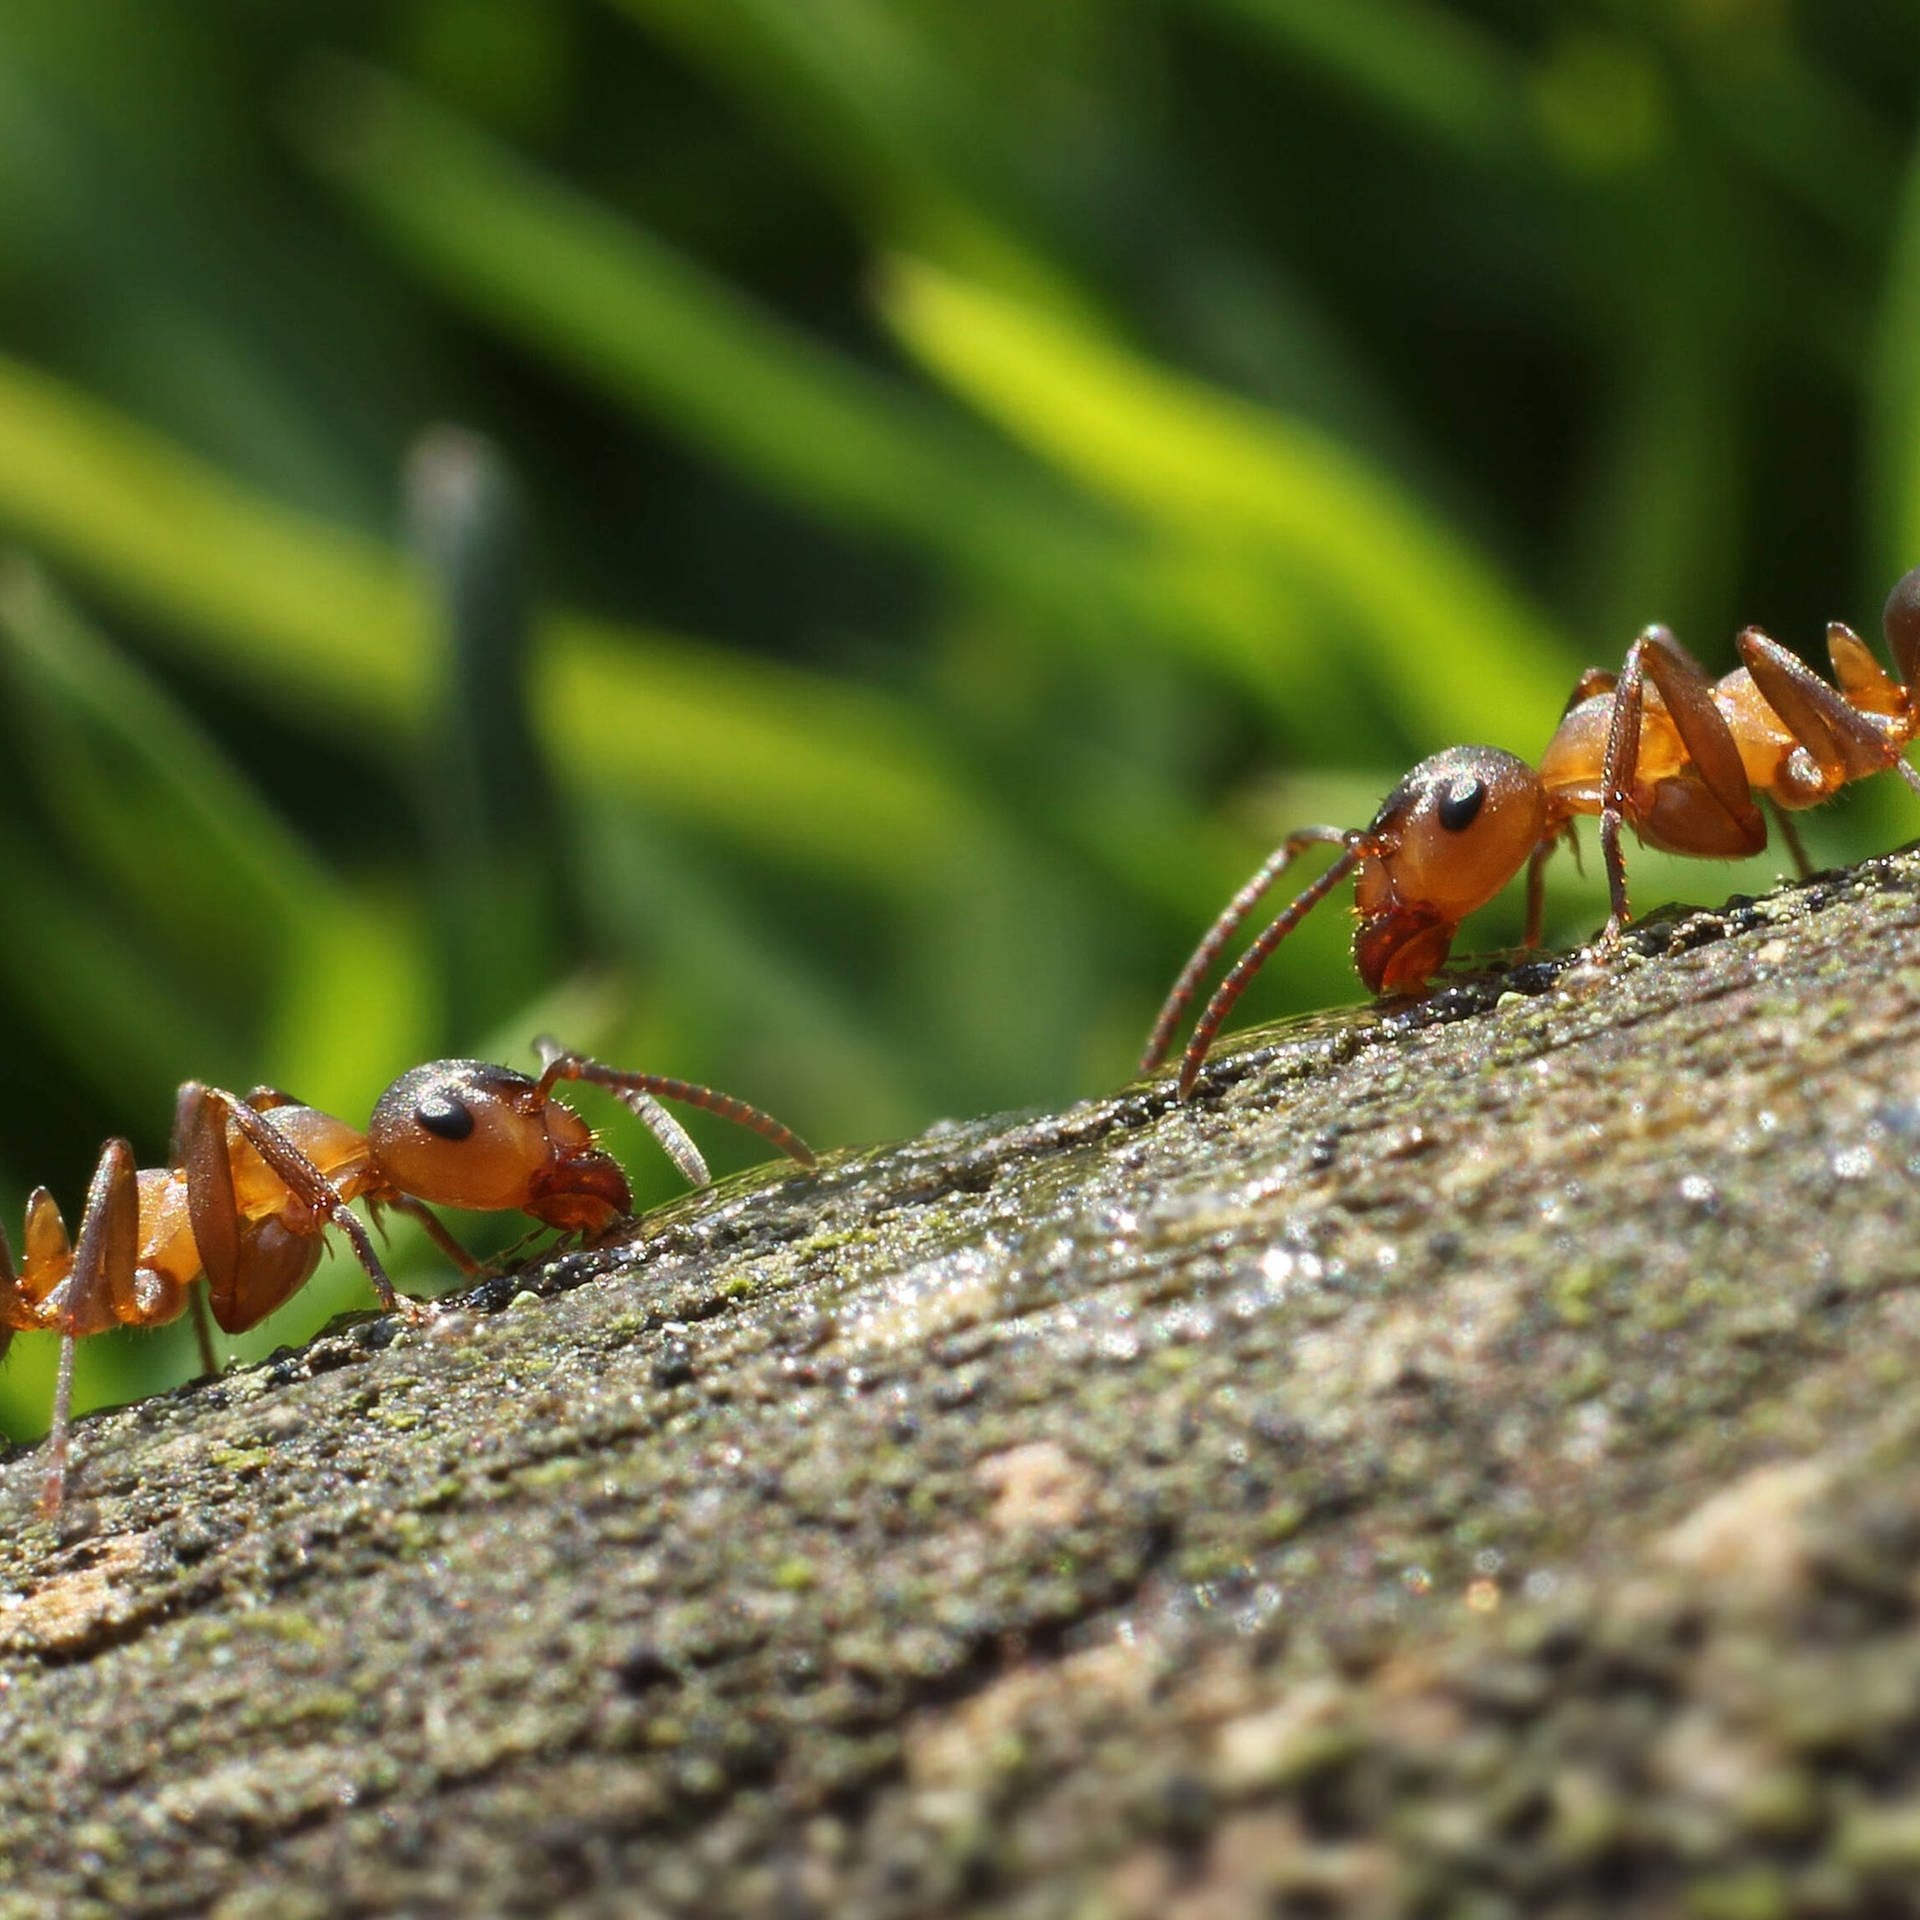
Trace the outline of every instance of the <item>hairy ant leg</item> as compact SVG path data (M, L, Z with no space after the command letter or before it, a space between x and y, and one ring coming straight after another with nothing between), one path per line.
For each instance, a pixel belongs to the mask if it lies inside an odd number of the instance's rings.
M1889 769L1897 770L1914 790L1920 793L1920 776L1873 718L1850 705L1845 697L1759 629L1747 628L1737 636L1736 646L1756 687L1815 765L1819 783L1807 787L1809 797L1822 797L1850 781Z
M1743 760L1726 718L1713 699L1713 682L1666 628L1652 625L1633 642L1614 693L1603 763L1599 837L1609 889L1610 914L1598 944L1603 951L1617 944L1629 914L1621 830L1629 820L1646 843L1713 857L1739 857L1760 851L1766 843L1766 820L1753 800ZM1642 781L1642 760L1646 715L1646 683L1651 679L1689 763L1652 783Z
M1769 793L1763 800L1764 808L1794 864L1798 879L1805 880L1812 876L1814 869L1799 831L1790 813Z
M67 1470L75 1351L78 1339L109 1327L117 1320L161 1319L172 1316L165 1312L140 1313L134 1274L140 1251L138 1191L132 1150L124 1140L114 1139L105 1145L90 1183L77 1242L63 1286L49 1300L59 1299L51 1325L62 1335L41 1501L41 1512L52 1515L63 1501Z
M423 1202L411 1195L390 1193L380 1198L377 1203L416 1221L441 1253L445 1255L463 1275L473 1276L482 1272L482 1266L459 1242L434 1212Z
M288 1248L280 1253L285 1266L274 1272L265 1271L264 1234L255 1232L245 1252L246 1281L243 1287L249 1302L265 1298L281 1305L317 1266L318 1252L303 1262ZM244 1236L236 1199L227 1220L232 1231L222 1234L221 1222L209 1219L205 1223L216 1239L216 1255L223 1278L223 1303L232 1319L244 1318L238 1303L243 1288L239 1274ZM185 1170L191 1138L206 1108L200 1083L187 1082L177 1090L168 1157L168 1168ZM223 1366L214 1339L216 1317L210 1308L211 1284L191 1290L191 1315L204 1377L216 1376ZM273 1087L257 1086L248 1093L245 1104L258 1112L297 1104L291 1096ZM203 1166L202 1180L212 1179L218 1192L222 1181L231 1196L231 1165L223 1172ZM245 1325L257 1324L271 1306L243 1320Z
M207 1277L214 1317L227 1332L244 1331L289 1297L317 1266L325 1227L337 1226L346 1236L384 1308L417 1323L430 1317L427 1309L396 1292L365 1229L333 1181L267 1115L223 1090L190 1082L181 1093L189 1212ZM250 1221L243 1212L236 1186L232 1138L237 1133L304 1212L280 1208Z
M1573 853L1578 867L1578 844L1569 828L1545 836L1529 856L1526 871L1526 900L1522 946L1531 952L1542 944L1544 924L1546 867L1563 839Z

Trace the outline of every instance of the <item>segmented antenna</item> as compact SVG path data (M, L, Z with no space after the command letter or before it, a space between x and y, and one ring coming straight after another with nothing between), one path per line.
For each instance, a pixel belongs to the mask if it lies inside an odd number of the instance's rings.
M1233 967L1202 1011L1182 1058L1178 1083L1179 1096L1184 1100L1192 1091L1212 1040L1242 993L1277 946L1326 895L1347 878L1363 857L1363 850L1351 843L1328 869L1309 884L1277 918L1271 922Z
M655 1115L684 1145L700 1168L698 1182L705 1183L706 1165L675 1119L658 1107L652 1095L705 1110L761 1134L804 1167L817 1166L817 1156L802 1138L770 1115L735 1096L677 1078L614 1068L561 1047L551 1036L542 1035L534 1044L543 1065L543 1085L550 1086L555 1079L581 1080L605 1088L619 1098L646 1122L684 1173L687 1169L669 1136L655 1121Z
M1349 837L1345 830L1317 825L1292 832L1226 906L1188 960L1162 1005L1138 1068L1142 1075L1155 1071L1164 1061L1174 1034L1206 972L1250 912L1297 856L1311 846L1323 844L1345 845Z

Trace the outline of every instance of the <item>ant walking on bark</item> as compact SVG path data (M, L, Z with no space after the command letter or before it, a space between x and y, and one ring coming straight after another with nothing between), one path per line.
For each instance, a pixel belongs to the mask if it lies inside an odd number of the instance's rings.
M1629 913L1621 832L1628 825L1644 845L1679 854L1734 859L1758 853L1767 843L1767 821L1753 795L1769 801L1801 873L1809 867L1787 814L1823 802L1848 782L1893 769L1920 793L1920 777L1902 756L1920 728L1920 567L1898 581L1884 608L1884 630L1896 673L1890 676L1855 632L1835 622L1826 635L1835 683L1830 685L1756 627L1741 631L1736 643L1744 665L1715 683L1664 626L1648 626L1632 644L1619 675L1592 668L1582 674L1537 770L1509 752L1478 746L1452 748L1419 763L1393 791L1364 830L1310 826L1290 834L1220 914L1180 974L1159 1013L1141 1063L1143 1074L1160 1066L1199 984L1229 940L1287 866L1311 846L1336 846L1339 855L1251 944L1204 1007L1180 1062L1178 1093L1188 1097L1219 1028L1259 968L1309 911L1350 875L1355 882L1355 968L1372 993L1413 993L1443 965L1460 924L1527 866L1526 946L1540 943L1546 862L1580 815L1596 815L1612 910L1595 948L1602 958L1617 946Z
M565 1234L597 1238L631 1214L631 1191L619 1163L597 1147L588 1124L553 1093L560 1080L587 1082L610 1091L646 1123L685 1178L699 1186L710 1178L704 1158L661 1099L703 1108L763 1135L804 1166L816 1164L808 1145L779 1121L728 1094L669 1077L619 1070L541 1038L539 1078L474 1060L438 1060L403 1073L379 1098L365 1132L277 1091L259 1088L244 1099L194 1081L180 1087L168 1166L140 1170L125 1139L106 1142L91 1180L77 1237L71 1242L57 1205L44 1187L29 1197L20 1265L0 1229L0 1352L16 1330L53 1331L63 1336L41 1508L56 1511L65 1493L74 1343L117 1326L153 1326L176 1319L193 1302L204 1367L217 1369L206 1313L229 1335L247 1331L290 1298L315 1272L329 1227L344 1232L384 1308L418 1324L429 1310L396 1291L350 1201L363 1199L376 1222L383 1206L419 1220L439 1248L466 1274L479 1270L428 1204L478 1211L520 1210Z

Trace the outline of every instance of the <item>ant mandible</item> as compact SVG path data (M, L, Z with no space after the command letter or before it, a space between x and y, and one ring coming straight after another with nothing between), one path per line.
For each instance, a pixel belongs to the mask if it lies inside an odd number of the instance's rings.
M70 1243L58 1206L43 1187L28 1200L20 1266L0 1228L0 1353L16 1330L54 1331L62 1337L41 1510L56 1512L64 1496L75 1341L120 1326L154 1326L177 1318L192 1299L204 1366L217 1369L205 1312L229 1335L249 1330L292 1296L313 1275L328 1227L344 1232L384 1308L418 1324L429 1310L397 1293L350 1201L362 1198L376 1221L382 1206L414 1217L463 1273L479 1270L427 1204L477 1211L520 1210L565 1234L596 1238L631 1214L631 1191L622 1169L554 1089L561 1080L587 1082L610 1091L646 1123L685 1178L699 1186L710 1178L705 1160L660 1098L703 1108L764 1135L805 1167L816 1163L806 1143L779 1121L730 1095L677 1079L613 1068L543 1038L535 1043L543 1070L538 1078L475 1060L443 1060L416 1067L396 1079L379 1098L365 1132L269 1088L241 1098L195 1081L180 1087L168 1166L140 1170L125 1139L106 1142L91 1180L77 1238Z
M1808 865L1786 813L1818 804L1850 781L1892 768L1920 793L1920 775L1902 757L1920 725L1920 567L1895 585L1882 616L1896 679L1845 624L1828 626L1833 686L1755 627L1738 634L1743 666L1714 683L1664 626L1648 626L1632 644L1619 675L1591 668L1579 678L1537 771L1510 753L1482 745L1449 749L1422 762L1388 795L1370 825L1357 831L1315 825L1289 835L1221 913L1175 981L1150 1035L1140 1071L1157 1069L1203 977L1228 941L1281 873L1307 848L1331 844L1340 853L1251 944L1204 1007L1180 1062L1178 1097L1190 1096L1215 1035L1254 974L1308 912L1350 874L1355 880L1355 965L1371 993L1412 993L1425 985L1445 962L1460 923L1528 866L1525 945L1540 943L1545 863L1580 815L1597 815L1611 909L1595 951L1603 956L1616 947L1629 912L1621 831L1629 825L1643 844L1674 853L1727 859L1751 856L1766 845L1767 827L1755 791L1776 808L1784 840L1804 874Z

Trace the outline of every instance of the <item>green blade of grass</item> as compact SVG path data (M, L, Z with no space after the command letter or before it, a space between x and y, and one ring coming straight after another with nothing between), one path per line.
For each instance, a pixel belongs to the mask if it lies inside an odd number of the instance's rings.
M1320 433L1140 361L1115 342L922 263L901 262L889 278L887 307L902 338L940 377L1076 477L1154 522L1189 549L1221 550L1274 567L1269 594L1279 608L1307 593L1339 616L1394 705L1436 742L1506 737L1530 744L1564 699L1573 653L1546 621L1451 529L1353 453ZM1327 661L1323 682L1338 686L1338 662Z
M155 681L77 616L31 562L0 554L0 646L14 677L16 700L26 704L24 751L46 764L45 796L94 856L98 878L168 920L184 915L211 928L247 928L252 939L296 940L345 907L339 888L310 850L192 719ZM70 774L80 764L94 769L94 778L77 782ZM181 927L186 945L199 950L206 942ZM177 853L191 846L190 863Z
M1121 532L964 419L918 392L805 339L644 229L575 194L398 84L365 69L330 67L307 117L319 161L388 232L405 256L474 310L620 401L668 423L692 444L827 520L900 538L1048 609L1116 603L1115 574L1126 554Z
M271 508L212 468L57 381L12 361L0 360L0 517L27 541L79 561L91 573L175 622L203 654L259 691L325 719L392 736L416 723L425 697L423 610L399 567L375 545L296 513Z
M394 554L241 489L188 453L57 383L0 358L0 523L71 564L123 602L166 623L157 636L285 711L383 754L409 750L423 735L428 709L428 624L421 595ZM913 892L924 870L958 839L989 830L983 813L907 705L781 664L748 661L696 642L561 612L539 625L534 696L546 721L545 752L562 777L645 797L671 811L755 839L764 831L812 871L896 894Z
M1883 295L1873 376L1873 400L1866 412L1873 425L1871 448L1874 466L1877 545L1882 564L1878 571L1887 582L1920 561L1920 145L1911 157Z
M1298 721L1306 679L1270 642L1271 604L1250 623L1243 583L1219 555L1171 554L1143 542L1126 516L1075 488L943 404L806 339L649 234L556 184L395 83L350 67L333 71L329 102L317 115L325 164L391 234L407 258L490 322L589 380L616 401L672 426L688 443L819 517L905 542L1032 612L1034 637L1105 665L1117 647L1146 647L1229 674L1284 723Z
M559 641L536 690L544 738L564 749L566 765L595 784L634 795L693 823L720 827L762 850L818 868L826 855L849 876L912 892L931 864L951 858L957 848L998 834L920 718L878 696L855 693L831 702L817 698L818 682L790 668L717 650L635 653L618 630L578 616L554 623ZM777 792L762 769L778 768Z

